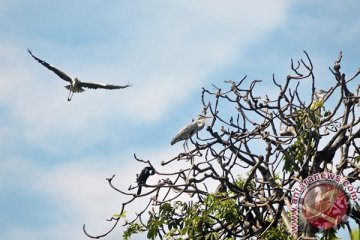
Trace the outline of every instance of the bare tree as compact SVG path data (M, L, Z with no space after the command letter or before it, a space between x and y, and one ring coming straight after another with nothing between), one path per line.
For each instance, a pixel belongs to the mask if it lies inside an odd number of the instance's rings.
M292 74L287 76L284 82L280 83L273 74L272 81L275 94L256 95L260 80L248 81L245 76L240 82L226 81L227 90L214 86L213 90L203 89L201 97L203 106L203 114L213 117L205 130L191 139L191 148L162 163L163 166L182 163L183 169L173 172L162 172L162 167L155 168L151 162L140 159L135 155L135 159L146 166L138 177L137 186L130 186L125 192L114 185L115 175L107 180L113 189L129 197L128 201L122 204L120 211L109 219L114 225L107 233L96 236L90 235L84 226L84 231L87 236L93 238L100 238L109 234L120 221L128 228L123 235L125 239L136 233L146 232L149 239L251 239L288 239L291 233L291 225L290 212L294 186L312 174L325 171L337 173L353 184L358 184L360 171L359 142L360 132L358 110L360 85L356 85L354 80L360 73L360 69L349 79L341 71L342 52L330 70L335 79L328 81L329 88L322 91L317 90L312 61L305 51L305 60L291 61ZM125 209L138 198L145 200L149 204L131 220L126 218ZM308 225L305 232L299 233L297 237L305 239L313 239L318 230ZM349 216L360 225L360 211L356 205ZM321 233L324 239L330 239L335 231L325 231ZM301 84L309 85L309 91L299 91ZM147 179L161 179L156 184L147 183ZM345 222L341 226L351 231L351 225ZM142 187L142 192L137 195L137 189Z

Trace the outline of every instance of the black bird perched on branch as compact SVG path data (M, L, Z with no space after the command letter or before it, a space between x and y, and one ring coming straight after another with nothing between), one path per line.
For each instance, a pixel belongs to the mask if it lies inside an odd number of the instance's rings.
M132 86L128 84L123 86L97 83L85 82L81 81L76 77L71 77L69 76L65 73L54 66L40 59L33 55L30 49L28 49L28 53L37 61L48 69L52 71L62 79L71 83L70 84L64 87L69 90L68 101L70 101L73 95L73 93L79 93L84 91L86 90L82 88L98 89L98 88L114 90L112 89L121 89L126 88Z
M224 182L221 182L218 186L216 190L215 189L215 194L219 194L223 193L227 191L227 188Z
M137 178L136 181L138 184L138 188L137 195L140 195L141 193L142 185L146 183L147 180L150 175L154 175L155 173L155 169L152 167L145 167L141 172L140 174L137 174Z

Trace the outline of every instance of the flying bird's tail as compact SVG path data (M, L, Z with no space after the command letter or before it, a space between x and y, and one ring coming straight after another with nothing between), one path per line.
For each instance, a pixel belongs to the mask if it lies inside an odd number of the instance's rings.
M86 91L84 90L86 89L81 88L77 88L74 90L75 89L71 90L71 85L65 85L67 86L63 86L68 90L70 90L77 93L82 92Z

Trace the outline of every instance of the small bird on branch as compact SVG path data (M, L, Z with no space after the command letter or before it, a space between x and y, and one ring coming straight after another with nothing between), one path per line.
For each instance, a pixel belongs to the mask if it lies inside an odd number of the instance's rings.
M149 177L150 176L155 174L155 169L152 167L145 167L141 172L141 173L136 175L137 177L136 181L138 185L138 188L137 195L141 195L142 185L144 185Z

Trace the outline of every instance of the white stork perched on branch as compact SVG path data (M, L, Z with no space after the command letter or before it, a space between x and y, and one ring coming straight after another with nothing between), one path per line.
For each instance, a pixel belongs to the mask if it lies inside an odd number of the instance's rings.
M181 141L185 140L184 145L184 150L187 143L187 142L193 135L197 133L204 128L206 119L212 117L207 117L203 115L198 115L195 120L181 129L172 140L171 143L171 145L173 145L178 142Z

